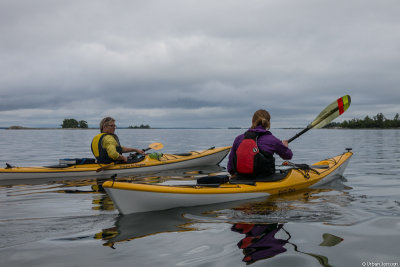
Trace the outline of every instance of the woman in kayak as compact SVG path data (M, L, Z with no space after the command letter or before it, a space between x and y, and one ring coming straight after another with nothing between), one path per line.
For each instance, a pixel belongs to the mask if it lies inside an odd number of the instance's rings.
M121 146L118 138L115 134L116 125L115 124L115 119L111 117L106 117L101 120L100 125L100 133L93 138L91 147L94 155L99 163L109 163L119 161L127 162L128 160L122 153L134 152L144 154L144 151L140 149Z
M232 146L227 167L229 173L233 175L235 174L242 177L263 177L271 175L275 172L275 158L273 157L274 153L278 154L283 160L290 160L293 155L292 151L288 147L288 141L286 140L281 141L277 138L269 131L270 127L270 115L268 111L261 109L254 113L252 120L251 128L243 134L236 137Z

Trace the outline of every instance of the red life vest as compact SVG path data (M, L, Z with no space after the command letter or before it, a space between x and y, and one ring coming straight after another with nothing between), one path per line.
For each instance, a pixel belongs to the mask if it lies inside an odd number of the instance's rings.
M268 152L262 151L258 148L257 141L259 136L265 134L249 131L247 131L243 140L238 147L234 156L234 163L235 169L238 174L247 175L272 175L275 171L275 160L273 156Z

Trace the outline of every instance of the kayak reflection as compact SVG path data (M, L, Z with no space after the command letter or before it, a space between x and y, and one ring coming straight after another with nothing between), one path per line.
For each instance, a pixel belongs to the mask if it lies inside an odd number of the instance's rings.
M284 228L284 224L277 223L267 224L255 224L237 223L232 226L231 230L245 235L245 237L238 242L237 246L243 250L244 257L243 260L248 265L260 260L271 258L288 250L284 246L288 244L293 246L295 251L304 254L311 256L317 259L321 266L331 267L332 266L328 263L328 259L326 256L303 252L299 250L297 245L289 241L291 237L290 233ZM341 242L343 239L328 233L323 233L323 241L319 246L334 246ZM277 233L281 231L282 230L287 237L286 239L281 239L276 237Z
M182 214L173 210L165 210L167 211L152 212L140 213L122 216L123 215L118 216L114 227L103 229L100 233L96 234L94 238L106 241L103 245L115 249L115 243L124 242L151 235L167 232L181 232L195 230L189 227L188 220L183 217Z
M127 215L119 215L116 219L114 227L107 228L98 233L93 237L96 239L101 239L105 241L104 246L115 248L116 243L130 241L135 239L166 232L182 232L199 230L194 223L204 220L208 222L208 221L216 219L215 211L220 210L230 210L237 206L244 205L245 200L238 201L185 208L178 208L166 210L138 213Z

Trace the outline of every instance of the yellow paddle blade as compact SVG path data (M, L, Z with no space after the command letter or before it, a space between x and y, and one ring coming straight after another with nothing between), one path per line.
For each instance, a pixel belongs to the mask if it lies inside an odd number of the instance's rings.
M304 129L288 140L288 144L294 140L309 130L315 128L321 128L323 127L336 118L342 114L349 108L351 101L350 95L346 95L338 99L325 108L315 119L312 123L311 123Z
M326 107L314 120L309 126L309 128L321 128L325 126L333 120L342 114L349 108L351 101L350 95L346 95L338 99Z
M155 150L159 150L163 148L165 146L161 143L153 143L148 146L148 147Z

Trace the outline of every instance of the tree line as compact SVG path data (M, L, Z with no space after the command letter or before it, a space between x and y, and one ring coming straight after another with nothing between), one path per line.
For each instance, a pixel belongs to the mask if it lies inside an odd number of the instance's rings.
M64 119L63 123L61 125L62 128L88 128L88 124L87 121L83 120L77 121L76 119L70 118L68 119Z
M127 128L132 129L148 129L151 127L148 125L141 124L140 126L135 126L137 125L133 126L130 126Z
M389 128L400 128L400 118L399 113L396 113L396 114L392 120L391 119L387 119L382 113L378 113L377 115L371 118L367 116L363 119L358 119L346 120L342 122L332 122L325 126L325 128L349 128L353 129L370 128L378 128L382 129Z
M88 124L87 121L83 120L81 120L79 121L73 118L67 118L69 119L64 119L62 124L61 125L62 128L88 128ZM141 124L140 126L130 126L127 128L132 129L148 129L151 127L148 125Z

